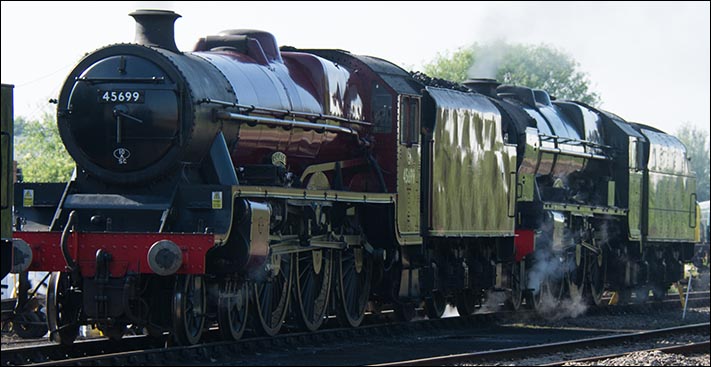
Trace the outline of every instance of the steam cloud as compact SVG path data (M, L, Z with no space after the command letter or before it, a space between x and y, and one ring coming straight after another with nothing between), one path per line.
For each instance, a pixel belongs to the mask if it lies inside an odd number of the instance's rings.
M503 42L499 41L492 44L474 48L477 50L475 57L474 63L468 70L468 76L471 78L484 78L497 79L497 72L504 59L505 48L501 47L496 47Z
M527 287L536 295L541 295L539 314L547 319L556 320L568 317L576 317L584 313L588 307L582 294L570 295L570 289L560 299L552 292L541 292L540 285L547 280L556 293L560 287L566 287L566 273L574 271L576 266L574 258L565 255L564 247L571 246L570 240L571 237L566 228L562 233L555 233L554 222L564 220L563 216L553 213L553 219L545 220L539 230L540 235L537 239L537 251L533 253L533 266L527 275Z

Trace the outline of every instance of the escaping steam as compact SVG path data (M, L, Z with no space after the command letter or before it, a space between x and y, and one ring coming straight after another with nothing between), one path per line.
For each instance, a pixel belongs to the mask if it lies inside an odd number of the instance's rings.
M502 43L502 41L497 41L492 44L488 44L483 46L474 45L475 52L473 65L468 70L468 76L471 78L484 78L497 79L497 72L504 61L505 51L505 47L499 47Z
M507 298L507 294L504 292L499 292L489 291L484 302L481 306L474 314L493 312L500 310Z
M572 246L572 237L565 224L565 217L562 213L552 212L548 220L544 220L538 232L536 243L537 250L533 253L532 268L527 274L527 287L536 297L540 297L539 312L544 318L556 320L568 317L576 317L584 313L587 309L584 295L567 288L567 274L573 274L576 268L575 258L566 254L568 249Z

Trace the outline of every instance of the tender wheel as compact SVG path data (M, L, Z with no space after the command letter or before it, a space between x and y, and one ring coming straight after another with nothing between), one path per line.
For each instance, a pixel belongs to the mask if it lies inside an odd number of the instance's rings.
M669 286L670 285L664 284L654 284L651 291L652 291L652 299L656 302L661 302L665 299L668 292Z
M242 286L237 287L237 281L226 281L222 288L221 293L218 299L218 321L220 333L223 339L230 340L239 340L243 335L246 328L249 302L249 287L247 282L242 282Z
M362 247L350 247L339 253L339 259L336 267L337 291L338 299L337 310L339 322L346 326L355 327L359 326L364 319L365 311L368 301L370 292L372 269L372 259L367 255Z
M44 313L37 311L29 311L27 312L19 313L11 323L11 330L16 333L19 337L24 339L39 338L45 335L48 330L46 317Z
M472 314L476 311L476 306L482 303L482 295L470 288L466 288L456 294L455 299L457 310L460 316L468 316Z
M630 288L624 288L617 291L618 300L617 304L627 304L631 302L631 298L632 292Z
M295 281L295 298L297 306L298 319L301 325L306 329L310 331L315 331L322 325L325 319L332 282L331 283L333 263L331 250L316 250L314 251L302 252L297 254Z
M176 342L181 345L192 345L197 343L201 337L205 321L206 301L206 291L203 277L198 275L178 275L176 281L174 295L172 301L173 335Z
M50 277L48 285L46 304L48 328L50 332L50 339L61 344L66 345L72 344L78 335L79 331L79 315L81 311L81 297L71 290L71 282L69 273L55 272Z
M505 304L515 311L519 310L522 304L524 296L524 290L526 282L526 273L525 260L514 262L511 267L510 280L511 293L509 298Z
M163 328L153 325L146 325L143 330L143 334L144 334L153 339L156 341L161 342L165 341L166 338L163 332Z
M425 309L427 316L431 319L437 319L441 318L445 311L447 303L445 298L443 294L439 291L433 291L429 296L425 298Z
M643 286L643 287L636 289L632 290L635 297L635 303L640 304L645 303L648 301L649 297L649 291L650 291L647 287Z
M397 302L394 306L394 310L395 312L396 320L401 321L407 322L412 320L417 314L416 307L414 303L410 302Z
M126 326L127 325L120 324L116 325L108 326L103 326L99 327L99 329L103 335L114 341L121 340L127 329Z
M255 282L253 288L254 314L255 328L257 333L268 336L274 336L280 331L287 314L292 285L293 255L272 255L268 264L267 280L259 282Z

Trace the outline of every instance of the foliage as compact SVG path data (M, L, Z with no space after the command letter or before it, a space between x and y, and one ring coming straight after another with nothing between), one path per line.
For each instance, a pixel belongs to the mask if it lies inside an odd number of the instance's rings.
M598 94L590 90L587 74L578 70L579 64L571 56L548 45L537 45L509 44L502 42L498 42L491 44L475 44L470 47L461 49L455 52L451 56L447 53L438 55L431 63L424 65L424 72L431 77L441 78L457 82L461 82L469 78L494 78L500 82L546 90L550 95L560 99L566 99L577 100L594 106L598 104L600 99Z
M470 66L474 63L474 50L471 48L466 48L464 49L460 49L450 56L449 53L442 54L438 54L435 60L428 64L424 65L424 72L429 76L456 82L462 82L468 78L467 74Z
M696 184L697 202L709 200L710 194L710 167L709 132L687 122L678 128L675 135L686 147L692 170L696 173L697 180Z
M451 53L438 54L434 60L424 66L424 73L431 77L444 79L459 83L471 78L494 78L502 83L518 85L545 90L555 98L577 100L594 106L599 104L600 98L596 92L591 91L586 73L579 71L579 65L571 56L548 45L509 44L504 42L496 42L489 44L475 44ZM687 123L678 130L676 136L686 145L692 168L697 174L697 196L699 201L709 200L710 195L709 176L709 133Z
M19 166L22 170L24 182L65 182L69 180L75 165L73 160L65 149L59 134L53 114L45 112L40 120L28 120L22 117L16 117L14 121L14 130L15 134L14 145L14 154Z

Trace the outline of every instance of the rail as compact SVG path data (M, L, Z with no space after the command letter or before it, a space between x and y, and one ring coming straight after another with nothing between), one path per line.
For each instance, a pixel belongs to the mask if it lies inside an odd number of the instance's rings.
M694 343L649 349L639 351L643 352L660 351L666 353L688 354L689 353L708 353L711 346L709 340L704 342ZM542 366L562 366L568 363L599 362L603 360L621 357L633 352L612 354L562 361L552 363L542 364Z
M617 335L597 337L571 341L552 343L530 346L501 349L496 350L443 356L379 364L372 365L375 366L426 366L477 362L490 360L509 359L514 357L523 356L529 357L533 355L548 353L594 346L598 347L602 345L617 344L621 343L625 341L647 339L660 336L685 332L704 331L708 332L711 323L700 323L698 324L687 325L668 328Z

